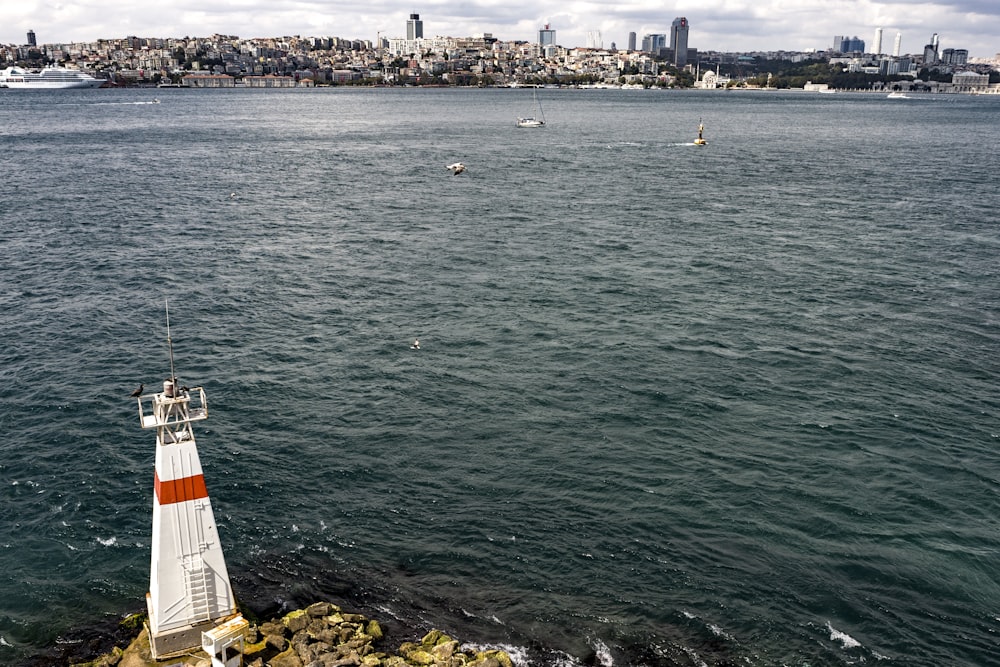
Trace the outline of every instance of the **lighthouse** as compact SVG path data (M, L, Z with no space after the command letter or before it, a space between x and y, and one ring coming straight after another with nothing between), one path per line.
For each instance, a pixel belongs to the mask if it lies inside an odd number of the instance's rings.
M245 621L237 616L236 605L191 424L208 418L208 409L204 388L177 387L171 354L171 378L163 382L163 391L137 396L141 428L156 430L156 444L152 525L150 585L147 595L148 625L152 657L159 660L202 648L204 634L219 630L235 621L245 627ZM227 659L221 664L234 664Z

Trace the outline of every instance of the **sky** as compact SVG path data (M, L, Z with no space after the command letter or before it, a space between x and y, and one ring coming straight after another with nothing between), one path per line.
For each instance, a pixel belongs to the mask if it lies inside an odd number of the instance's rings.
M39 44L136 37L205 37L215 34L235 35L242 38L288 36L332 36L350 39L404 38L406 22L411 12L421 15L425 36L465 37L488 33L501 40L537 41L537 31L546 24L556 31L556 43L566 47L597 46L627 48L629 32L636 32L639 47L644 34L667 33L674 18L684 16L689 21L689 48L730 52L782 50L791 51L824 50L833 46L834 35L862 38L871 52L877 27L883 28L882 51L891 54L896 33L901 33L901 54L920 53L936 32L942 48L967 48L970 57L993 58L1000 52L1000 0L677 0L672 4L656 0L411 0L210 0L154 0L147 5L130 0L0 0L0 43L23 45L28 30L34 30Z

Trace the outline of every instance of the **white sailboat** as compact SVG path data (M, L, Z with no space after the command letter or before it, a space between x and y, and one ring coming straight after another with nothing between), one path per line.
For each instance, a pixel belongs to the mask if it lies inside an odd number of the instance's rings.
M537 88L533 88L534 115L516 118L516 127L529 128L541 127L545 125L544 116L540 103L537 97Z

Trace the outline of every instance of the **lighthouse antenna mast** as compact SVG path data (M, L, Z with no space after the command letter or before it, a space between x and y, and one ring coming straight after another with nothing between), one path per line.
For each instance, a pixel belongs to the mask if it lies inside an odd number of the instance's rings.
M169 312L169 306L168 299L165 299L166 324L168 349L170 365L170 376L171 382L174 382L175 375L173 354L172 349L172 341L170 333Z

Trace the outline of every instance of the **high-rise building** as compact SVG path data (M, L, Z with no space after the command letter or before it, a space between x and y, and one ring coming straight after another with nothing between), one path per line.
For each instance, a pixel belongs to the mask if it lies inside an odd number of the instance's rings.
M542 46L556 46L556 31L550 28L550 24L545 24L543 29L540 29L538 35L538 43Z
M937 33L934 33L929 44L925 45L923 57L924 63L926 65L934 64L939 62L939 37Z
M628 51L636 51L636 34L633 30L633 32L629 32L628 39Z
M644 36L642 43L642 51L657 55L662 49L666 48L666 34L649 34Z
M37 46L36 36L34 30L29 30L27 33L27 42L28 46L33 47Z
M423 23L418 14L414 13L411 13L406 25L406 30L407 40L423 39Z
M842 43L845 37L841 35L835 35L833 39L833 45L832 47L833 51L840 51Z
M897 32L894 41L893 51L892 55L897 58L900 56L901 42L901 32Z
M587 38L587 48L596 49L603 49L603 39L599 30L592 31L588 31Z
M865 53L865 41L855 36L851 38L845 38L842 40L838 50L842 53Z
M687 63L688 39L689 25L686 17L679 17L674 19L671 26L670 41L670 47L673 52L673 64L677 67L684 67Z
M875 30L874 46L872 52L877 56L882 54L882 41L883 29L880 27Z
M952 65L962 65L967 64L968 56L968 50L964 49L954 49L948 48L942 50L940 56L940 60L943 64Z

